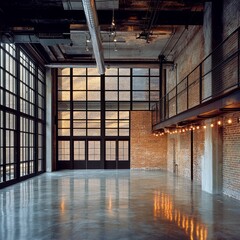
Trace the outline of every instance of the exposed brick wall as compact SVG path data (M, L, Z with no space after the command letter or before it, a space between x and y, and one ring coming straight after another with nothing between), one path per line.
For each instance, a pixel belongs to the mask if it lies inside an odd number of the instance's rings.
M178 83L200 63L204 57L212 51L211 3L206 4L207 13L204 18L206 20L203 27L190 27L184 34L175 48L171 53L171 57L177 66L174 68L167 67L167 92L174 88ZM219 151L223 150L223 177L218 180L223 182L223 193L240 200L240 123L238 123L237 118L240 117L240 112L225 115L223 121L223 146ZM178 175L190 179L191 173L191 136L190 132L184 132L186 133L167 135L167 170L173 173L175 161L178 165ZM202 129L194 131L193 140L193 171L194 181L201 184L202 178L202 165L204 158L205 142L205 131L202 127ZM240 0L224 0L223 25L224 39L231 34L234 30L240 26ZM236 66L230 61L223 74L223 79L228 79L227 84L231 85L237 78L236 72L231 69ZM197 91L198 87L194 85L189 91L189 97L193 100L188 104L192 108L198 100L199 96ZM170 117L176 115L176 99L169 103L169 113ZM182 96L178 102L178 111L185 110L186 96ZM212 59L210 58L204 65L202 70L206 71L210 68ZM203 97L213 90L210 86L206 84L203 93ZM226 124L227 118L234 116L232 125ZM233 44L226 48L228 51L236 45ZM193 76L193 80L197 79L198 72ZM219 167L221 167L221 160L220 163ZM216 121L216 119L211 120Z
M185 76L199 64L204 57L203 48L204 41L203 36L203 30L201 26L192 26L186 31L186 35L183 38L180 44L181 44L181 50L176 51L175 56L175 62L177 63L178 67L178 82L182 80Z
M191 178L191 131L186 131L188 132L168 135L168 151L167 155L168 159L168 171L174 172L174 161L177 165L177 175L185 177L189 179ZM201 163L204 156L204 131L202 128L201 130L197 130L193 132L193 176L194 182L201 184Z
M175 69L169 68L167 70L167 93L176 86L176 84L183 80L201 61L204 57L204 45L203 28L200 26L189 26L188 30L185 30L182 36L179 41L179 43L172 53L175 65ZM189 97L192 99L189 103L189 107L194 107L199 101L199 94L198 87L194 82L198 79L199 75L198 70L192 74L188 80L191 85L189 89ZM182 94L178 96L178 104L177 108L179 113L187 109L186 100L187 96L184 91ZM176 115L176 101L173 97L173 101L169 103L169 117ZM182 84L178 86L178 92L181 92L186 86L187 82L183 82ZM176 92L173 91L169 96L170 100Z
M166 169L167 159L167 141L166 136L157 137L153 135L151 129L152 129L151 120L151 111L132 111L131 114L131 132L130 136L131 142L131 169Z
M224 26L223 25L224 38L225 38L231 34L234 30L240 26L240 10L239 12L240 6L240 1L238 0L225 0L223 8L224 8L223 16L223 20Z
M200 184L201 184L202 178L202 170L201 166L203 161L204 155L204 147L205 137L204 139L205 134L205 130L202 128L200 129L195 131L193 137L193 175L194 181Z
M224 122L223 131L223 193L230 196L240 200L240 124L237 119L240 117L240 112L237 113L225 115L223 122ZM228 118L232 118L232 124L227 124L227 120Z

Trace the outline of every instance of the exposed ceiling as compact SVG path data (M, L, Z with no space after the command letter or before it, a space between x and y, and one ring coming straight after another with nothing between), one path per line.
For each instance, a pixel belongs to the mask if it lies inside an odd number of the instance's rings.
M204 0L126 0L96 0L96 5L98 18L100 29L105 61L156 61L170 39L175 33L178 26L198 25L202 25L203 21L203 14ZM23 0L19 1L15 0L0 0L0 12L1 42L5 42L20 43L43 54L45 59L45 63L51 64L58 63L77 63L87 61L94 61L92 45L81 0ZM115 24L114 29L111 24L113 19Z

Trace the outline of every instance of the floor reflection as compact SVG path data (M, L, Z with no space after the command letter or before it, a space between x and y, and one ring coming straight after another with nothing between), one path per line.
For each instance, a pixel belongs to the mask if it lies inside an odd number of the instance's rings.
M87 239L92 240L116 240L120 239L143 240L147 239L156 240L162 239L171 240L196 240L239 239L240 233L239 223L240 213L240 202L221 196L214 196L201 192L200 187L185 179L177 178L160 171L91 171L67 171L45 174L9 187L0 190L0 239L9 240L61 240L70 239L83 240Z
M171 196L164 193L159 192L155 192L154 195L154 216L157 221L158 218L163 219L165 219L176 224L177 226L178 227L184 230L186 234L190 237L190 240L196 240L194 239L202 240L206 240L208 236L208 233L207 226L198 220L194 217L186 214L180 210L173 204L173 200Z

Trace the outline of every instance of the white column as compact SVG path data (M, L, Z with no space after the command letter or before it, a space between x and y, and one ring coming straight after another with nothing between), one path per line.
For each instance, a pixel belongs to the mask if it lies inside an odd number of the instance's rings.
M205 132L205 140L204 145L205 143L204 158L202 164L202 190L212 194L217 194L222 192L222 128L220 127L215 126L212 128L210 127L211 121L212 120L207 120L206 123L208 127L207 128Z

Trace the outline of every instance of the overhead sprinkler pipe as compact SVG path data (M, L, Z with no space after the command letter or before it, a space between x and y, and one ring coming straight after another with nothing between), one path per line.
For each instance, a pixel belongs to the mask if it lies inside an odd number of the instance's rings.
M100 29L99 27L97 14L95 2L94 0L82 0L84 10L91 38L92 45L95 58L98 70L101 75L105 73L105 66L104 61L103 48L100 33Z

